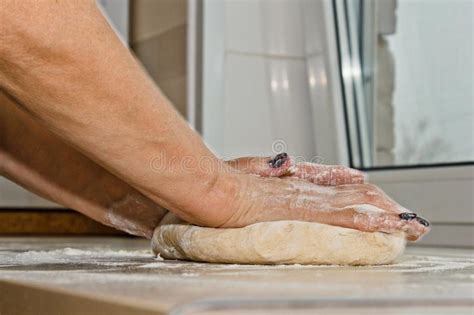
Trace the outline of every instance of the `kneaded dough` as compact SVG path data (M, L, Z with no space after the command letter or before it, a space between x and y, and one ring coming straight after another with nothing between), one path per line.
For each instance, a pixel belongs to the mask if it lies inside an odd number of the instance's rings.
M167 259L176 259L218 263L261 264L306 264L369 265L388 264L393 262L403 251L405 247L405 239L402 234L395 235L376 232L373 233L316 223L296 221L280 221L256 223L242 228L209 228L194 226L181 221L175 217L165 219L163 223L155 229L152 241L152 247L154 252Z

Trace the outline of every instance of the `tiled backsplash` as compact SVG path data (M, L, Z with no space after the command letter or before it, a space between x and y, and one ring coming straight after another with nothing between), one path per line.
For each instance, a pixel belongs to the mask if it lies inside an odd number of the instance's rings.
M224 157L230 157L246 155L270 155L276 153L272 143L280 141L285 143L284 149L293 155L300 156L308 160L314 157L316 153L313 121L317 106L326 106L326 72L323 53L322 0L294 0L216 1L208 0L204 6L204 74L203 129L205 139L218 154Z

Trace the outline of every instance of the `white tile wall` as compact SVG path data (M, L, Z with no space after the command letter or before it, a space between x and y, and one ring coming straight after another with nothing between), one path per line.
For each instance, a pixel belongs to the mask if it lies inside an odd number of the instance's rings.
M264 46L262 30L261 11L261 5L260 1L244 0L235 0L233 1L225 1L225 16L224 20L226 33L225 34L225 39L226 51L243 52L255 54L264 54Z
M237 1L225 1L225 10L226 48L231 51L244 52L254 54L259 54L300 57L304 57L304 39L303 24L301 2L298 0L241 0Z
M263 41L265 45L265 53L274 55L273 54L285 56L295 56L304 57L304 38L301 0L261 0L261 16L263 37Z
M266 62L268 69L268 75L265 82L269 82L270 98L270 106L273 128L273 136L277 139L284 140L287 145L288 154L301 156L309 160L314 154L314 147L312 142L313 136L313 130L311 116L311 108L307 78L306 73L306 62L303 60L280 58L267 58Z
M224 119L225 123L223 132L224 136L224 145L222 154L228 158L249 155L272 155L271 149L272 137L271 112L271 107L269 95L269 83L266 79L265 58L261 56L256 56L240 55L229 53L226 58L225 78Z
M323 50L321 28L322 5L320 0L227 0L219 2L209 0L205 2L205 23L213 24L213 28L205 28L204 39L205 63L204 90L218 90L221 96L217 97L216 93L204 93L204 138L218 154L223 156L264 155L274 154L271 143L276 140L285 140L288 153L309 159L316 154L313 117L313 107L319 106L327 100L323 85L311 85L308 76L309 68L313 69L317 75L324 66L324 62L317 63L308 68L309 58L320 56ZM221 72L212 71L216 63L225 70ZM224 86L218 89L218 83ZM219 102L218 97L224 100Z
M276 153L272 151L272 143L276 140L283 140L286 144L288 153L310 159L314 154L312 118L311 107L307 77L306 62L302 60L281 58L269 58L264 56L242 55L234 53L228 53L226 57L225 81L224 122L224 146L222 154L226 156L253 155L271 155Z
M312 113L312 120L319 122L313 124L315 132L330 131L334 129L334 125L331 119L317 119L331 111L327 108L332 105L329 100L328 89L328 80L325 67L324 56L320 55L316 55L308 58L306 62L307 70L307 79L309 88ZM333 144L326 142L315 142L315 152L331 152L333 149ZM321 156L323 162L327 161L327 157ZM329 148L324 146L332 146Z
M323 11L323 5L322 1L318 0L301 0L301 5L304 29L304 38L305 50L306 56L312 56L323 53L323 17L322 13Z
M203 136L210 148L218 155L223 154L223 146L224 110L223 106L224 102L224 59L226 47L225 44L226 33L225 2L220 0L206 0L204 3L204 13L203 30L204 36L203 51L203 87L202 130Z

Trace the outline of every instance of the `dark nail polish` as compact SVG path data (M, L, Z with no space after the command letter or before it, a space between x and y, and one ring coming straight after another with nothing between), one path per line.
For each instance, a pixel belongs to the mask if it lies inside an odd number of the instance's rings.
M288 158L288 154L286 153L282 153L278 154L268 162L272 168L279 168Z
M416 220L422 225L426 227L427 227L431 224L428 221L420 217L417 217Z
M415 213L404 212L406 213L403 213L399 214L399 217L404 220L412 220L418 217L417 216Z

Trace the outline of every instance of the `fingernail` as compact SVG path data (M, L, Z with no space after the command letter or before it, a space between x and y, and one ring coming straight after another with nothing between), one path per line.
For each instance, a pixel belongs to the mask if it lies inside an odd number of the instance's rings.
M268 163L269 163L272 168L279 168L288 158L288 154L286 153L279 153L281 154L277 154L274 158L270 159Z
M428 221L420 217L417 217L416 220L422 225L427 227L431 224Z
M404 220L412 220L418 217L417 216L415 213L404 212L406 213L403 213L399 214L399 217Z

